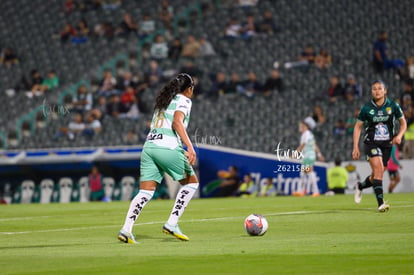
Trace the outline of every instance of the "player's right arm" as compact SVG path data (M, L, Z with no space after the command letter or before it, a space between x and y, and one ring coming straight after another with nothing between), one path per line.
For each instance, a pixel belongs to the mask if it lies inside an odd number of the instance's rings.
M360 156L359 145L359 141L363 125L363 121L357 120L357 122L355 124L353 134L353 148L352 157L354 160L358 160Z

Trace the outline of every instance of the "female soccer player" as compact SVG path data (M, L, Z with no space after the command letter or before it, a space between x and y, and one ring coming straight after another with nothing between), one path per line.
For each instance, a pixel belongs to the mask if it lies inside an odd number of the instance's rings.
M365 124L364 146L364 150L371 167L372 171L371 175L366 178L363 182L358 182L355 191L354 199L356 203L360 203L362 196L362 190L366 188L373 187L377 201L379 212L385 212L389 210L389 205L384 202L383 197L383 188L382 184L383 176L390 155L392 144L400 144L404 133L406 129L406 122L402 110L398 104L386 97L387 91L385 84L380 80L376 80L371 85L372 100L363 105L358 116L357 122L355 124L353 138L353 149L352 156L355 161L360 158L359 141L363 125ZM400 127L398 132L395 136L395 131L394 127L395 120L399 121Z
M302 153L303 157L301 169L300 173L301 177L300 186L297 191L292 193L292 195L297 196L305 196L310 191L314 197L319 196L320 194L319 189L317 185L317 179L316 174L314 171L314 164L317 157L320 162L324 160L320 150L315 141L314 134L310 131L316 126L316 122L310 117L308 117L299 123L299 130L301 134L300 144L297 151Z
M182 233L178 225L178 221L199 185L198 180L191 165L195 163L196 155L191 141L186 131L189 121L191 108L192 104L191 99L193 94L194 84L193 79L187 74L181 73L174 79L161 89L156 99L153 118L151 124L151 128L143 148L141 156L141 166L140 191L132 200L123 226L118 235L119 240L126 243L136 243L135 239L132 233L132 227L145 206L151 199L157 186L162 180L164 173L169 174L173 179L178 181L183 185L178 193L168 221L163 225L163 232L170 234L181 240L190 240L187 236ZM183 150L183 142L187 147L187 151Z

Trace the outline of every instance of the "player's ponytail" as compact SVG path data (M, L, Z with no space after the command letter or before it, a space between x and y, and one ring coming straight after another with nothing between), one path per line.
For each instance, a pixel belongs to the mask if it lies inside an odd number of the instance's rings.
M169 81L160 91L156 99L156 104L155 102L154 110L165 110L168 106L173 98L179 93L184 91L189 87L194 86L194 83L192 79L188 74L182 73L175 78Z

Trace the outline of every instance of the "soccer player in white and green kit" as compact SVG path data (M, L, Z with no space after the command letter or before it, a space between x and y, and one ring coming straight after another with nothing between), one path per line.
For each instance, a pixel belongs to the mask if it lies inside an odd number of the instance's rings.
M145 206L151 199L157 186L162 180L164 173L168 174L175 180L180 182L182 186L178 193L168 221L163 225L163 232L170 234L181 240L189 241L189 237L182 233L178 225L178 221L198 187L199 185L198 179L191 165L195 163L196 155L191 141L186 131L189 121L192 104L191 100L194 88L194 82L190 75L181 73L161 89L156 99L153 118L151 124L151 128L141 154L140 181L140 191L132 200L123 226L118 235L119 240L126 243L137 243L132 232L132 227ZM183 150L183 143L187 146L187 151Z

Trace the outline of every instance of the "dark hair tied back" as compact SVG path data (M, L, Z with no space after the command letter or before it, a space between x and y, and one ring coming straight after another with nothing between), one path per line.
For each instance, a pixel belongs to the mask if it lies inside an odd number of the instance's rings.
M178 77L173 79L162 88L159 93L156 99L156 104L155 102L154 110L165 110L168 106L173 98L179 93L183 92L189 87L195 86L193 80L190 75L189 75L185 73L181 73L176 76Z

